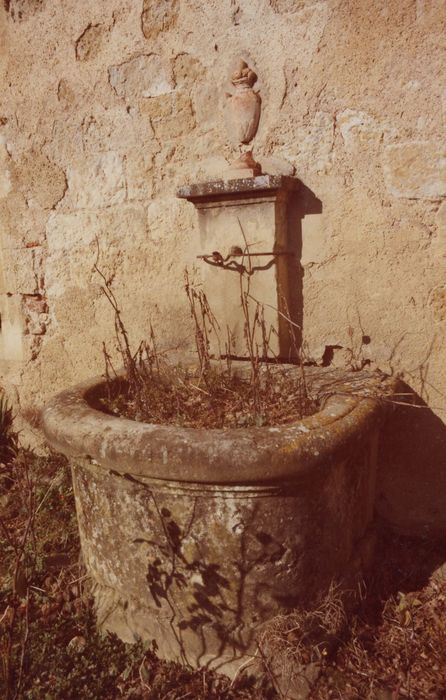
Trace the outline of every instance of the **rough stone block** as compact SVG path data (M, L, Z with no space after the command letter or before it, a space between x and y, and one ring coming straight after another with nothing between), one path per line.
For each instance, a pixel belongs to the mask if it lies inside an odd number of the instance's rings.
M309 126L302 130L297 141L299 147L297 153L294 157L296 161L296 170L298 174L310 170L315 171L319 174L328 173L332 166L333 154L334 132L334 124L332 115L325 112L317 112Z
M196 165L196 170L194 174L194 179L202 181L208 180L213 180L221 178L228 167L228 161L221 155L213 155L200 160Z
M76 42L75 49L77 60L82 61L91 60L97 56L101 48L102 42L107 32L107 26L100 24L88 25L87 27L79 37Z
M37 292L39 287L38 278L35 268L35 257L33 249L28 249L18 248L16 249L9 249L7 257L7 267L5 277L6 290L8 293L33 294Z
M168 117L153 124L156 137L163 140L175 139L188 134L195 128L195 119L192 114L181 112L177 115Z
M346 147L350 152L361 146L365 146L379 143L383 134L383 128L377 120L365 112L348 109L337 115L336 122L338 128L339 128Z
M147 100L142 101L140 106L141 112L145 114L155 121L180 113L187 113L192 114L192 108L191 99L183 93L174 92L169 94L157 96L151 98Z
M10 158L5 146L1 139L0 141L0 199L5 198L11 190L12 186L11 179L11 175L9 167L10 163Z
M0 358L3 360L21 362L23 359L23 347L22 343L23 333L23 317L19 295L10 296L0 295L0 314L2 323L2 327L0 335Z
M187 53L181 53L175 58L174 65L174 75L176 86L184 84L189 85L200 81L205 71L203 64L195 57Z
M14 179L18 188L22 191L29 203L35 203L44 209L53 209L64 196L67 188L67 183L64 171L39 151L33 149L24 154L14 163L13 168Z
M87 153L104 153L111 150L126 156L130 150L136 148L140 150L151 145L153 131L147 121L141 119L136 108L129 112L122 104L112 109L103 109L96 105L88 116L84 118L81 128L83 145Z
M147 100L142 101L140 105L140 111L151 119L162 119L171 115L174 108L175 98L172 94L165 94L163 95L155 96Z
M66 203L70 208L89 209L95 209L124 202L126 195L126 187L124 165L124 158L115 152L111 151L94 155L82 161L77 161L67 169L68 183L68 189Z
M148 235L151 240L159 240L165 237L165 231L171 231L175 225L175 219L178 215L180 210L179 202L171 196L159 197L150 202L147 208L147 215Z
M69 214L55 214L50 217L46 228L48 251L45 273L46 292L51 306L53 298L62 296L68 287L90 287L92 282L92 269L97 253L96 241L98 239L101 253L101 263L107 273L115 271L120 261L120 252L125 248L127 257L134 248L141 249L141 241L146 237L146 213L144 207L135 205L122 205L105 209L99 212L86 211ZM70 255L66 254L66 240L70 240ZM134 279L135 268L132 273Z
M426 141L412 141L386 146L384 153L384 175L389 193L395 197L414 199L437 199L446 195L446 152L444 145Z
M60 105L68 110L75 104L76 100L76 93L72 85L69 81L65 79L60 79L57 90L57 97Z
M109 70L109 81L117 95L131 102L142 97L154 97L171 92L174 86L171 71L169 64L156 54L138 56L119 65L111 66Z
M429 298L429 305L431 309L432 315L435 321L440 322L446 321L446 285L439 285L431 291Z
M128 201L137 200L146 200L151 196L153 187L153 179L152 175L153 167L153 155L144 151L134 151L127 153L125 164L125 170L127 189L127 197Z
M439 22L444 18L444 10L445 6L443 0L416 0L416 19L420 22L433 19Z
M142 112L148 115L157 138L161 140L166 140L179 137L190 132L195 126L195 117L193 112L191 99L185 94L176 92L171 94L151 98L142 102L140 108Z
M275 156L266 156L258 158L263 173L274 175L278 175L293 176L295 172L295 167L285 159Z
M278 14L294 12L301 10L307 6L313 4L313 2L308 3L308 0L269 0L269 3L273 11ZM315 0L320 2L322 0Z
M446 127L446 90L444 90L441 97L441 106L443 121L444 126Z
M446 257L446 201L441 204L436 213L435 218L436 232L430 239L432 255L436 262L437 260Z
M159 34L172 28L176 23L179 11L179 4L178 0L144 0L143 5L143 9L141 17L141 22L143 33L146 39L150 39L155 37Z

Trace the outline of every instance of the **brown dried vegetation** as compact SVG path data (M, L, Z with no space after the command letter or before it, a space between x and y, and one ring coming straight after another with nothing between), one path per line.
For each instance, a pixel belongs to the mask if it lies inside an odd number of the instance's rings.
M203 290L191 283L188 272L185 272L185 290L193 323L195 345L198 361L196 365L172 364L165 353L159 351L154 331L151 326L149 339L141 342L136 351L132 350L119 305L110 282L99 267L97 259L94 268L102 280L102 290L114 310L116 347L124 369L125 382L115 381L119 376L104 342L103 349L108 390L103 402L104 408L114 414L149 423L177 424L186 427L220 428L274 425L287 423L310 414L317 410L318 403L308 395L303 366L295 347L295 360L302 368L300 372L290 373L271 352L270 341L275 329L266 327L263 307L249 295L249 277L245 287L244 275L240 273L240 303L243 311L246 352L245 362L234 364L233 341L228 328L223 351L219 324L212 311ZM219 353L211 354L211 338ZM290 336L294 337L291 319L289 325Z
M325 700L330 697L339 700L440 700L446 697L446 576L443 563L446 557L446 544L393 536L382 532L378 542L376 565L367 586L362 581L356 590L344 590L333 584L325 596L311 610L297 610L288 615L278 616L266 625L258 644L267 669L280 698L288 697L286 689L299 688L309 700Z

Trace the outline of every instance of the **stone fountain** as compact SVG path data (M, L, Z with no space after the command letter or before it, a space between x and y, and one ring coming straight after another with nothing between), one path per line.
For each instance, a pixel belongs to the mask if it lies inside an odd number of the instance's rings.
M104 379L94 379L57 395L43 410L43 428L50 446L68 456L71 464L84 563L93 582L98 625L116 633L125 641L152 640L160 656L195 667L213 667L232 675L254 654L261 625L277 613L308 604L327 589L333 579L349 584L371 562L377 445L385 404L377 398L387 391L383 377L363 372L342 372L325 368L308 368L307 379L318 390L319 410L313 415L279 426L203 430L137 422L103 413L99 399L105 392ZM260 97L253 90L257 75L242 61L232 76L234 91L227 99L227 124L239 148L237 157L218 181L181 186L177 195L195 204L202 243L197 255L203 263L203 283L215 313L234 337L234 355L242 355L243 320L238 307L240 274L250 277L250 295L265 304L269 320L278 330L274 352L284 360L296 360L300 338L302 302L298 236L299 180L287 176L262 174L248 145L255 135L260 115ZM291 364L286 371L291 375L302 370ZM290 335L289 322L298 332Z

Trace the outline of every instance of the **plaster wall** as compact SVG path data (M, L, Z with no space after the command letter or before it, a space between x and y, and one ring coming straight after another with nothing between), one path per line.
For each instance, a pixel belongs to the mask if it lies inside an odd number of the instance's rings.
M193 206L174 197L177 186L218 177L234 152L226 139L222 115L226 79L233 59L244 56L258 73L263 109L253 151L267 173L294 171L305 185L306 214L302 222L303 328L306 355L317 362L361 364L365 360L387 372L400 372L427 404L426 409L412 409L388 426L388 442L397 435L398 445L383 458L380 509L399 529L419 531L436 525L446 530L446 349L446 155L445 148L446 92L444 63L446 12L444 0L137 0L4 0L0 8L0 68L2 75L0 111L0 379L27 419L57 390L102 370L102 340L113 345L113 315L93 268L99 247L101 269L111 280L134 344L147 334L150 321L166 346L192 347L192 331L181 283L185 265L200 274L198 223Z

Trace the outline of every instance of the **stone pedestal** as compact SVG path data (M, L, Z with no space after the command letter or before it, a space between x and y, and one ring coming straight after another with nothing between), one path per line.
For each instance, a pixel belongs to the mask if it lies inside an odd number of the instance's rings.
M296 354L300 341L301 312L300 233L300 220L293 215L300 183L297 179L285 176L260 175L255 177L215 181L184 186L177 191L177 196L193 203L198 211L201 249L196 254L204 256L202 274L203 286L211 308L220 325L220 349L223 354L229 333L234 340L233 355L246 356L244 333L245 318L240 299L242 293L247 291L253 315L256 300L263 305L267 333L274 327L269 340L272 352L285 360ZM262 341L258 332L256 341L261 349ZM237 249L245 254L229 255Z

